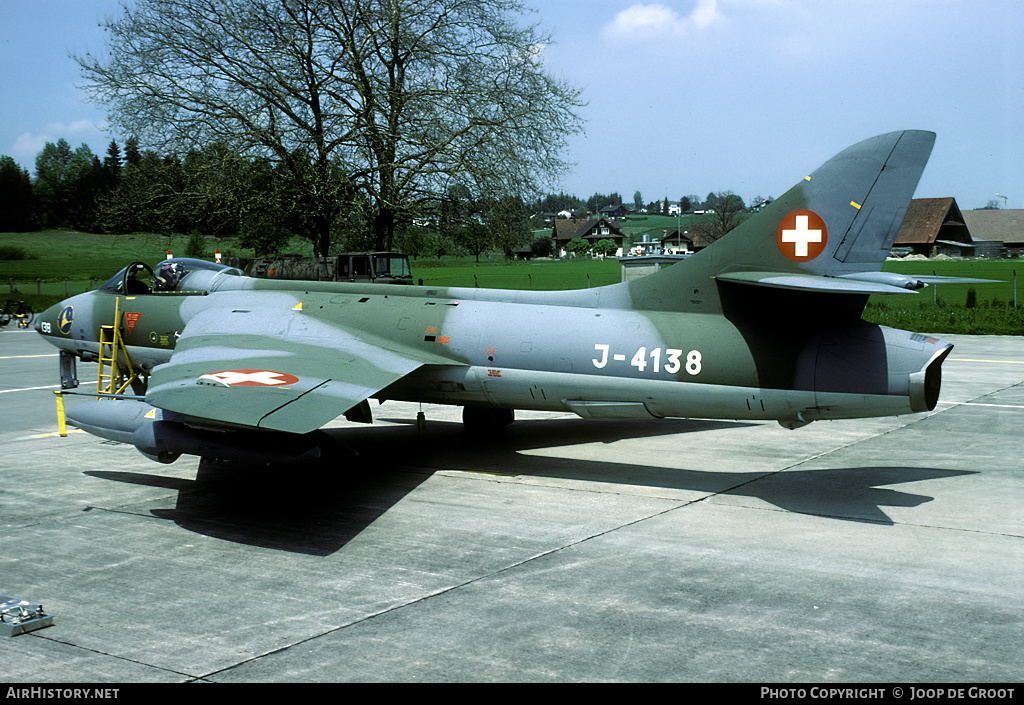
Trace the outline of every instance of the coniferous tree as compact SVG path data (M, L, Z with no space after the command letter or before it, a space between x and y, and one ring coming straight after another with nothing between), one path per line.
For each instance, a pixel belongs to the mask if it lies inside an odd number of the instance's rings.
M22 232L36 229L34 210L34 199L31 179L28 171L18 165L13 158L6 155L0 155L0 232Z

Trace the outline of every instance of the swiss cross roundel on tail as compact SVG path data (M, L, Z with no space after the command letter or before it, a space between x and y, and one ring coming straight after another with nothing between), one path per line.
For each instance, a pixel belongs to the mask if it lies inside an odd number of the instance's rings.
M816 213L810 210L802 209L789 212L780 222L777 229L777 241L780 251L789 259L796 262L805 262L813 260L825 250L828 239L827 228L823 219Z

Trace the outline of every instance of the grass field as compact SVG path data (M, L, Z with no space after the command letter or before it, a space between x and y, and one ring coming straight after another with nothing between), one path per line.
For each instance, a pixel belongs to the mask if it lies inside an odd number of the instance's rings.
M1024 302L1018 279L1024 279L1024 260L952 260L900 261L886 262L883 270L918 276L931 275L974 278L992 280L984 284L933 284L914 295L872 296L862 318L871 322L896 328L938 333L1012 335L1024 335Z
M505 262L501 255L491 255L496 259L478 264L462 258L452 258L448 261L412 261L413 278L423 279L425 285L442 286L455 286L510 289L563 290L602 286L621 282L621 268L617 259L544 260Z
M187 236L168 236L146 233L123 235L109 235L61 231L44 231L31 233L0 233L0 253L18 251L28 257L24 259L5 259L0 255L0 302L13 298L30 302L37 311L67 297L101 285L121 268L134 261L142 261L152 265L165 258L169 249L176 256L185 256ZM210 239L207 258L212 260L215 248L221 249L223 256L252 256L252 251L237 247L232 239L216 240ZM296 241L290 251L312 255L312 245L306 241ZM16 292L11 292L11 281Z
M991 301L1014 302L1013 288L1015 276L1024 281L1024 260L935 260L919 261L891 260L885 263L882 270L917 276L931 275L985 279L994 281L987 284L940 284L927 287L916 296L899 297L902 306L911 305L927 306L943 300L950 304L965 302L968 289L976 289L978 303ZM890 304L892 297L874 297L872 302L888 299ZM1018 297L1022 294L1018 284ZM1024 300L1017 303L1024 304Z
M7 247L21 248L33 258L21 260L0 260L0 283L13 277L15 281L32 282L37 278L47 281L61 281L66 277L79 281L96 278L104 281L131 261L145 261L151 265L164 258L168 249L178 256L184 256L188 238L184 236L168 236L146 233L123 235L109 235L82 233L70 231L44 231L33 233L0 233L0 248ZM232 239L217 240L209 239L208 255L211 260L215 248L221 248L223 256L252 256L252 252L236 246ZM305 241L296 241L294 251L312 254L312 245Z
M168 249L176 255L184 255L187 238L145 234L115 236L56 231L34 233L0 234L0 302L10 299L26 300L38 311L67 296L97 287L128 263L138 260L153 264L164 258ZM1024 335L1024 300L1014 309L1014 275L1024 279L1024 260L943 260L911 261L891 260L882 269L903 274L966 277L997 280L990 284L943 284L929 287L916 294L872 297L863 317L867 320L892 327L934 333L999 334ZM561 290L602 286L620 282L620 264L614 259L550 260L506 262L499 252L476 264L473 257L418 258L412 261L413 276L428 285L514 289ZM251 256L251 252L238 247L231 239L209 240L208 258L212 260L215 247L221 249L223 256ZM658 230L674 218L656 216L633 224L639 231L641 225ZM295 240L287 251L312 255L310 243ZM26 259L3 259L14 251L26 255ZM975 306L967 306L971 289ZM10 293L9 282L13 280L16 293Z
M938 305L897 307L892 304L869 303L862 316L866 321L899 329L940 334L993 335L1024 335L1024 307L1014 307L1005 303L990 304L967 307L964 303L948 304L940 299Z

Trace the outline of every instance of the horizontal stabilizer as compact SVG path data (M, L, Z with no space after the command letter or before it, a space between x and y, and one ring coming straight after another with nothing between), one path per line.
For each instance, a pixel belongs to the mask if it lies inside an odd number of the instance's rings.
M838 294L909 294L916 293L913 289L877 281L867 281L850 278L762 271L763 272L734 272L716 275L715 279L750 285L770 288Z
M988 284L1007 283L1002 280L996 280L973 278L942 276L925 275L914 277L918 280L927 284Z
M913 293L930 284L978 284L1003 283L997 280L925 275L915 276L886 272L859 272L834 276L758 271L740 271L715 275L715 279L771 288L845 294L898 294Z

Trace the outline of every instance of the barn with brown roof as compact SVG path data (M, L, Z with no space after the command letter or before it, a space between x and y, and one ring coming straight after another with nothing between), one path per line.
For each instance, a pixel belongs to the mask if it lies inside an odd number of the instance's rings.
M893 244L894 248L911 248L913 253L930 257L940 254L956 257L973 255L974 244L963 216L953 196L944 198L933 198L913 199L909 206L900 229Z

